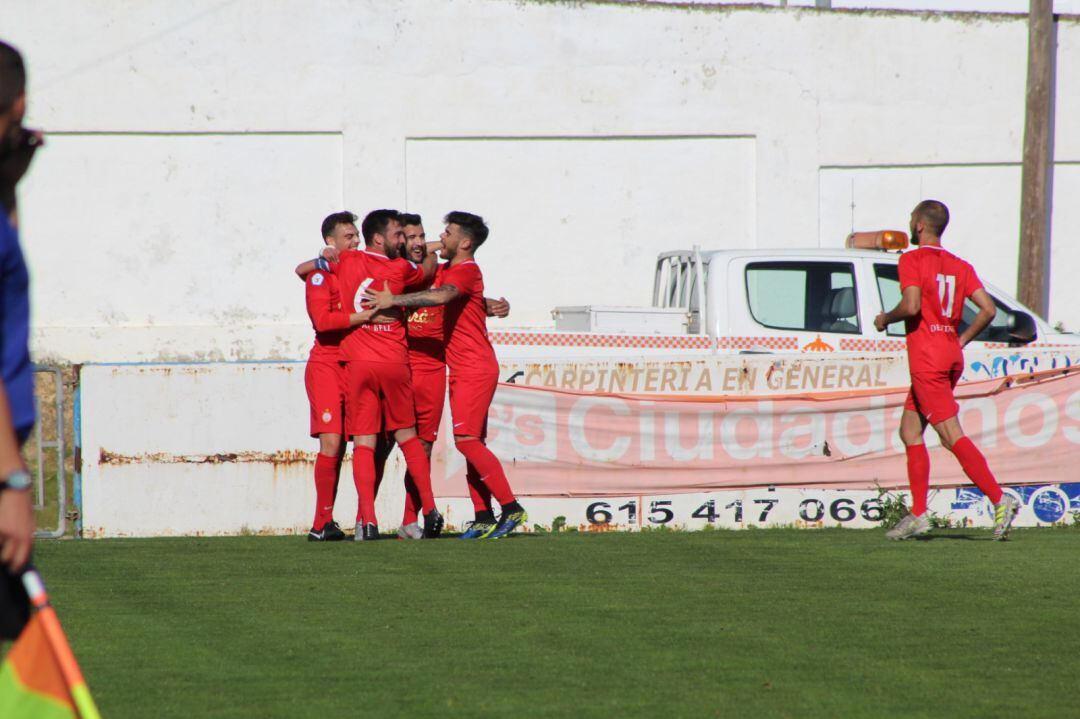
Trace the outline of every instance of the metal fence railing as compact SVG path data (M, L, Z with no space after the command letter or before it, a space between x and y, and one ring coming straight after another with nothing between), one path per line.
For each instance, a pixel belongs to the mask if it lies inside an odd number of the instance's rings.
M67 491L65 413L65 398L64 379L60 368L35 366L36 393L39 400L39 418L33 433L33 459L31 463L34 476L34 510L44 510L55 502L57 507L57 521L55 529L40 530L34 535L39 538L57 538L65 535L67 528ZM42 406L42 398L50 398L49 406ZM55 495L50 491L52 482L55 482ZM46 423L51 426L52 432L46 431Z

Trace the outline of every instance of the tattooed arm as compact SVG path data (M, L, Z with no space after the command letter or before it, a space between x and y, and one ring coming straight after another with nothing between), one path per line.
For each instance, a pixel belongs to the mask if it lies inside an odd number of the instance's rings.
M384 288L380 290L373 290L369 288L365 293L367 307L375 309L387 309L393 307L425 307L445 305L462 295L459 290L453 283L426 290L402 295L393 295L388 287L388 283L384 283Z

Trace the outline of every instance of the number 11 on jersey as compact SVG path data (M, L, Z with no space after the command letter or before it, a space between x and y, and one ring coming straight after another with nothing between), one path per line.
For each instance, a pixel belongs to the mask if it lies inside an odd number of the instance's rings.
M951 316L955 297L955 293L956 277L952 275L937 274L937 280L939 287L939 294L940 302L943 313L946 317Z

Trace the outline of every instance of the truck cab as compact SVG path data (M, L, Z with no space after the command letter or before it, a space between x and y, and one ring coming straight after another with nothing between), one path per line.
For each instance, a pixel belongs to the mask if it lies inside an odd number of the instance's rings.
M687 333L731 339L731 348L747 352L808 351L875 351L903 349L904 327L899 321L880 334L873 326L874 316L895 306L899 300L898 253L874 250L842 249L756 249L707 251L697 250L664 252L657 259L652 296L653 308L685 311ZM984 286L999 308L996 317L975 341L991 346L1039 344L1080 344L1080 336L1057 332L1011 296L989 284ZM974 318L978 308L968 299L964 308L961 330Z

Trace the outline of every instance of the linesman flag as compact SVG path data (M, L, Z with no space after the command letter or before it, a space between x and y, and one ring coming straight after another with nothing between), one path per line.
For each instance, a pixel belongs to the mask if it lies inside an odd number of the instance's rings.
M23 583L36 611L8 653L0 669L0 717L7 719L100 719L99 713L64 634L55 611L50 604L40 575L31 567L22 574Z

